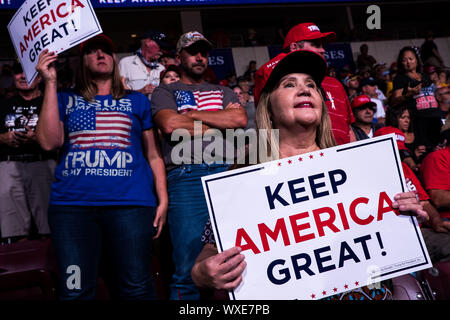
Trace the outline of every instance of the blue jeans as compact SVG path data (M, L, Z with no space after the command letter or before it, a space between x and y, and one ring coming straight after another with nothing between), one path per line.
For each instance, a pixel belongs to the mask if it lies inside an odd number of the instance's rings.
M153 232L154 207L123 207L119 206L103 207L69 206L49 205L49 223L51 230L51 236L61 275L60 298L64 300L77 299L94 299L96 295L98 269L102 248L102 241L111 258L113 266L106 266L114 269L114 278L119 289L120 299L156 299L151 274L151 248Z
M192 165L183 165L168 172L167 176L169 200L168 221L173 249L173 261L175 266L175 270L171 287L171 300L196 300L200 298L199 292L192 280L190 275L192 267L203 246L201 239L202 233L209 216L206 202L201 181L201 177L227 170L229 164L194 164Z

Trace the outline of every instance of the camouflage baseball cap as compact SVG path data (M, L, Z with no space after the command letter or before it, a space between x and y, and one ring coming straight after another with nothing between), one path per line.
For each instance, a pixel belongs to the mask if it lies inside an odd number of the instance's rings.
M206 43L210 48L211 50L212 46L211 42L206 39L200 32L196 31L192 31L184 34L178 40L176 49L178 53L183 49L188 47L199 41L202 41Z

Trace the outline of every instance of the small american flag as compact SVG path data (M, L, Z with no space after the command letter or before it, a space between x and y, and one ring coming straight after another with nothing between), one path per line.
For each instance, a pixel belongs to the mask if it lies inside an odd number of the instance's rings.
M130 134L131 132L132 121L130 117L124 113L118 112L102 111L96 112L94 108L80 112L77 112L69 117L69 138L73 148L81 149L94 147L102 149L123 149L131 146Z
M215 111L223 109L223 91L219 90L207 91L193 91L177 90L174 92L178 109L180 113L186 112L191 110L204 111Z

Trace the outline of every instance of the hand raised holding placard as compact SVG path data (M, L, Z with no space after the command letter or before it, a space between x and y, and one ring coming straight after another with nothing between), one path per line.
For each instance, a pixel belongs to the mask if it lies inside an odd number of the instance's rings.
M36 64L36 69L39 73L43 79L45 83L50 83L48 82L56 83L57 79L57 73L55 68L53 64L57 59L59 57L54 52L50 52L48 51L50 50L46 49L40 54L39 58L37 66Z
M56 53L61 53L103 32L98 21L90 0L34 0L32 1L22 1L23 3L15 13L8 25L8 30L17 55L22 65L27 80L27 84L30 85L38 74L36 68L38 61L39 54L47 49ZM51 81L55 81L52 77Z

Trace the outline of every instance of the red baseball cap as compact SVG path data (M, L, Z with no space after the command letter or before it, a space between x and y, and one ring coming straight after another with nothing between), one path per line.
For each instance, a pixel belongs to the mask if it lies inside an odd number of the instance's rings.
M287 53L281 53L260 67L255 74L255 87L254 92L255 106L257 106L262 91L269 91L275 87L280 79L284 76L291 73L302 73L309 74L319 87L325 75L327 68L327 64L322 56L312 51L306 50L297 50Z
M334 32L330 32L322 33L318 27L318 26L313 23L302 23L297 25L290 29L285 38L284 44L283 45L283 49L285 49L292 43L298 42L304 40L312 40L325 38L324 39L325 42L332 42L336 40L336 35Z
M167 72L172 71L176 73L181 77L181 71L179 67L177 65L171 64L172 65L168 65L165 70L160 73L160 79L162 80L166 74Z
M99 34L85 41L80 44L80 54L81 56L84 52L90 45L100 43L106 45L106 46L111 52L111 53L115 52L115 46L112 40L107 36L103 34Z
M363 106L370 105L374 110L375 112L376 108L376 103L372 102L370 98L366 95L358 95L360 96L356 96L352 101L351 105L352 109L359 108Z
M394 133L396 137L398 148L400 150L407 150L409 151L407 147L405 145L405 136L403 132L399 129L391 126L386 126L379 129L375 132L374 137L385 135L389 134Z
M431 74L438 71L436 67L431 65L429 67L428 65L425 69L425 72L430 75Z

